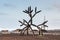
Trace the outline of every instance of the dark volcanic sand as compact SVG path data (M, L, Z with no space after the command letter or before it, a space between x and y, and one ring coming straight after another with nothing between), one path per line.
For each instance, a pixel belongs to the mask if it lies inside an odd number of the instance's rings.
M60 35L49 35L37 36L39 35L34 36L30 35L29 36L23 35L25 36L19 35L0 35L0 40L60 40Z

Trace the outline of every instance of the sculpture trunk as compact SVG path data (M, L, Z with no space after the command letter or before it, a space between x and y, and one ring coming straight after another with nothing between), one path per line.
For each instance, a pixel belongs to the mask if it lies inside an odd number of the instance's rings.
M39 36L40 34L40 29L39 31Z
M29 34L28 31L28 26L27 29L27 36Z
M32 16L31 18L31 25L32 23Z

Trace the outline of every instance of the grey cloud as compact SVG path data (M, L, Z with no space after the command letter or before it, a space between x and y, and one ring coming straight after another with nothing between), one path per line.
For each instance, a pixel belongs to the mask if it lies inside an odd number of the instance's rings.
M9 15L5 13L4 13L0 13L0 15Z
M60 9L60 2L54 2L53 5L53 7L58 9L59 11Z
M17 7L15 5L7 3L2 4L6 7L14 7L12 8Z

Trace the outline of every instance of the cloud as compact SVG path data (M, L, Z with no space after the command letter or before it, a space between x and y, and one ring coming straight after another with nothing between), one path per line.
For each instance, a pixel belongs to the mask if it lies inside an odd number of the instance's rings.
M60 4L54 4L53 6L58 9L60 10Z
M5 13L0 13L0 15L8 15Z
M60 13L60 0L54 0L54 1L51 5L51 6L46 9L50 11L52 10L59 11Z
M60 10L60 0L55 0L53 4L53 7L57 9L58 10Z
M12 8L16 7L16 6L12 4L4 3L3 5L6 7L14 7Z

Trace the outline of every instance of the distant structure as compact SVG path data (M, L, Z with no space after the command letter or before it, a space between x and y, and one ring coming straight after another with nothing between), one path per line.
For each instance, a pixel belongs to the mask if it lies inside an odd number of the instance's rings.
M31 26L37 27L39 32L39 35L42 35L42 31L46 31L46 30L39 27L40 26L44 25L42 26L47 27L49 26L45 25L45 23L49 22L47 20L45 21L41 24L37 25L33 24L33 19L37 13L38 14L40 11L41 13L41 10L37 11L37 7L35 7L34 14L32 15L33 10L31 9L31 5L30 7L29 5L28 10L24 10L23 12L27 14L29 14L27 15L31 18L29 19L31 20L27 21L24 19L23 18L23 22L19 20L19 22L22 24L19 26L23 26L24 25L25 26L22 30L23 35L26 30L27 32L27 36L29 34L29 30L30 28L34 36L34 32Z
M1 34L9 34L11 33L7 30L3 30L2 29Z

